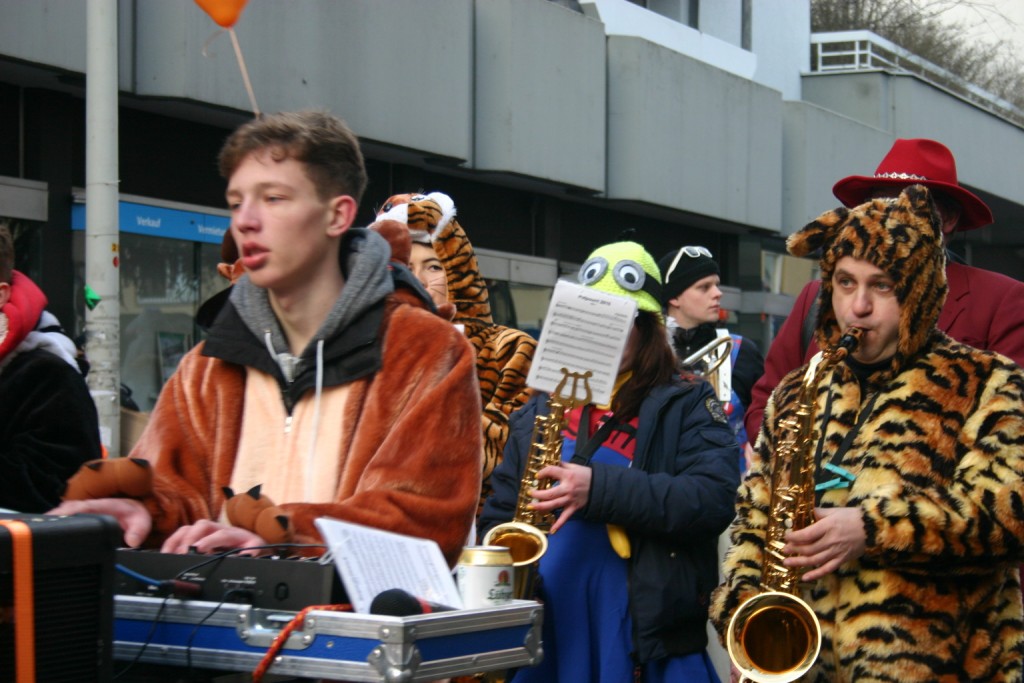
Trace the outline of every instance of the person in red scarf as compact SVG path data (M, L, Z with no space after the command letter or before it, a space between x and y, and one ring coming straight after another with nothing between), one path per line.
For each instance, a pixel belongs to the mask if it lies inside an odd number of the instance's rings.
M47 297L28 276L13 269L14 259L13 239L7 227L0 224L0 508L26 513L44 512L59 503L68 478L86 461L102 457L97 411L76 359L76 346L60 329L55 318L45 311Z

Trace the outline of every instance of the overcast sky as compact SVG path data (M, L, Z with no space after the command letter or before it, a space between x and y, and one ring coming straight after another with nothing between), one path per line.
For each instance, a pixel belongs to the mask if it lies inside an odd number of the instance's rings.
M1024 0L966 0L957 7L948 10L949 16L957 19L972 27L972 33L980 38L993 38L1005 40L1013 44L1018 57L1024 58Z

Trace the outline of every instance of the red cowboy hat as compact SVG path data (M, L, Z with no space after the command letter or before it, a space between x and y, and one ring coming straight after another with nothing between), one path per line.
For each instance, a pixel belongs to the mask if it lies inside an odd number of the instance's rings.
M993 222L993 216L988 206L978 197L958 184L955 160L949 149L940 143L929 139L897 139L877 168L874 176L849 176L838 181L833 188L834 195L848 207L857 206L871 199L874 191L881 187L891 186L902 187L912 184L920 184L932 189L938 190L958 202L962 211L956 231L966 231L982 227Z

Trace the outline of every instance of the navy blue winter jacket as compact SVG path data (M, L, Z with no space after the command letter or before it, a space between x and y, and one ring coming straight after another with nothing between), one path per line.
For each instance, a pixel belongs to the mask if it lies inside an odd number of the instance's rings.
M593 477L588 505L577 513L582 519L622 525L631 539L632 555L629 561L629 594L635 652L640 662L702 650L707 645L706 624L710 592L718 585L717 539L733 519L739 475L734 436L709 384L683 382L659 386L642 403L639 414L637 441L632 468L592 462ZM538 394L512 415L504 459L492 474L493 493L485 503L480 522L481 537L493 525L512 519L536 415L547 413L547 395Z

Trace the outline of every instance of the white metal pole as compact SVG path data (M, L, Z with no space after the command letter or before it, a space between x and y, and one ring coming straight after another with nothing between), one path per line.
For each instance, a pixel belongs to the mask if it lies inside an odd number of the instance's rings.
M103 443L112 457L120 456L120 411L119 268L120 262L118 208L119 195L118 162L118 101L117 0L88 0L87 21L86 142L86 181L85 282L99 298L98 304L86 313L86 347L91 367L88 378L90 389L97 406Z

